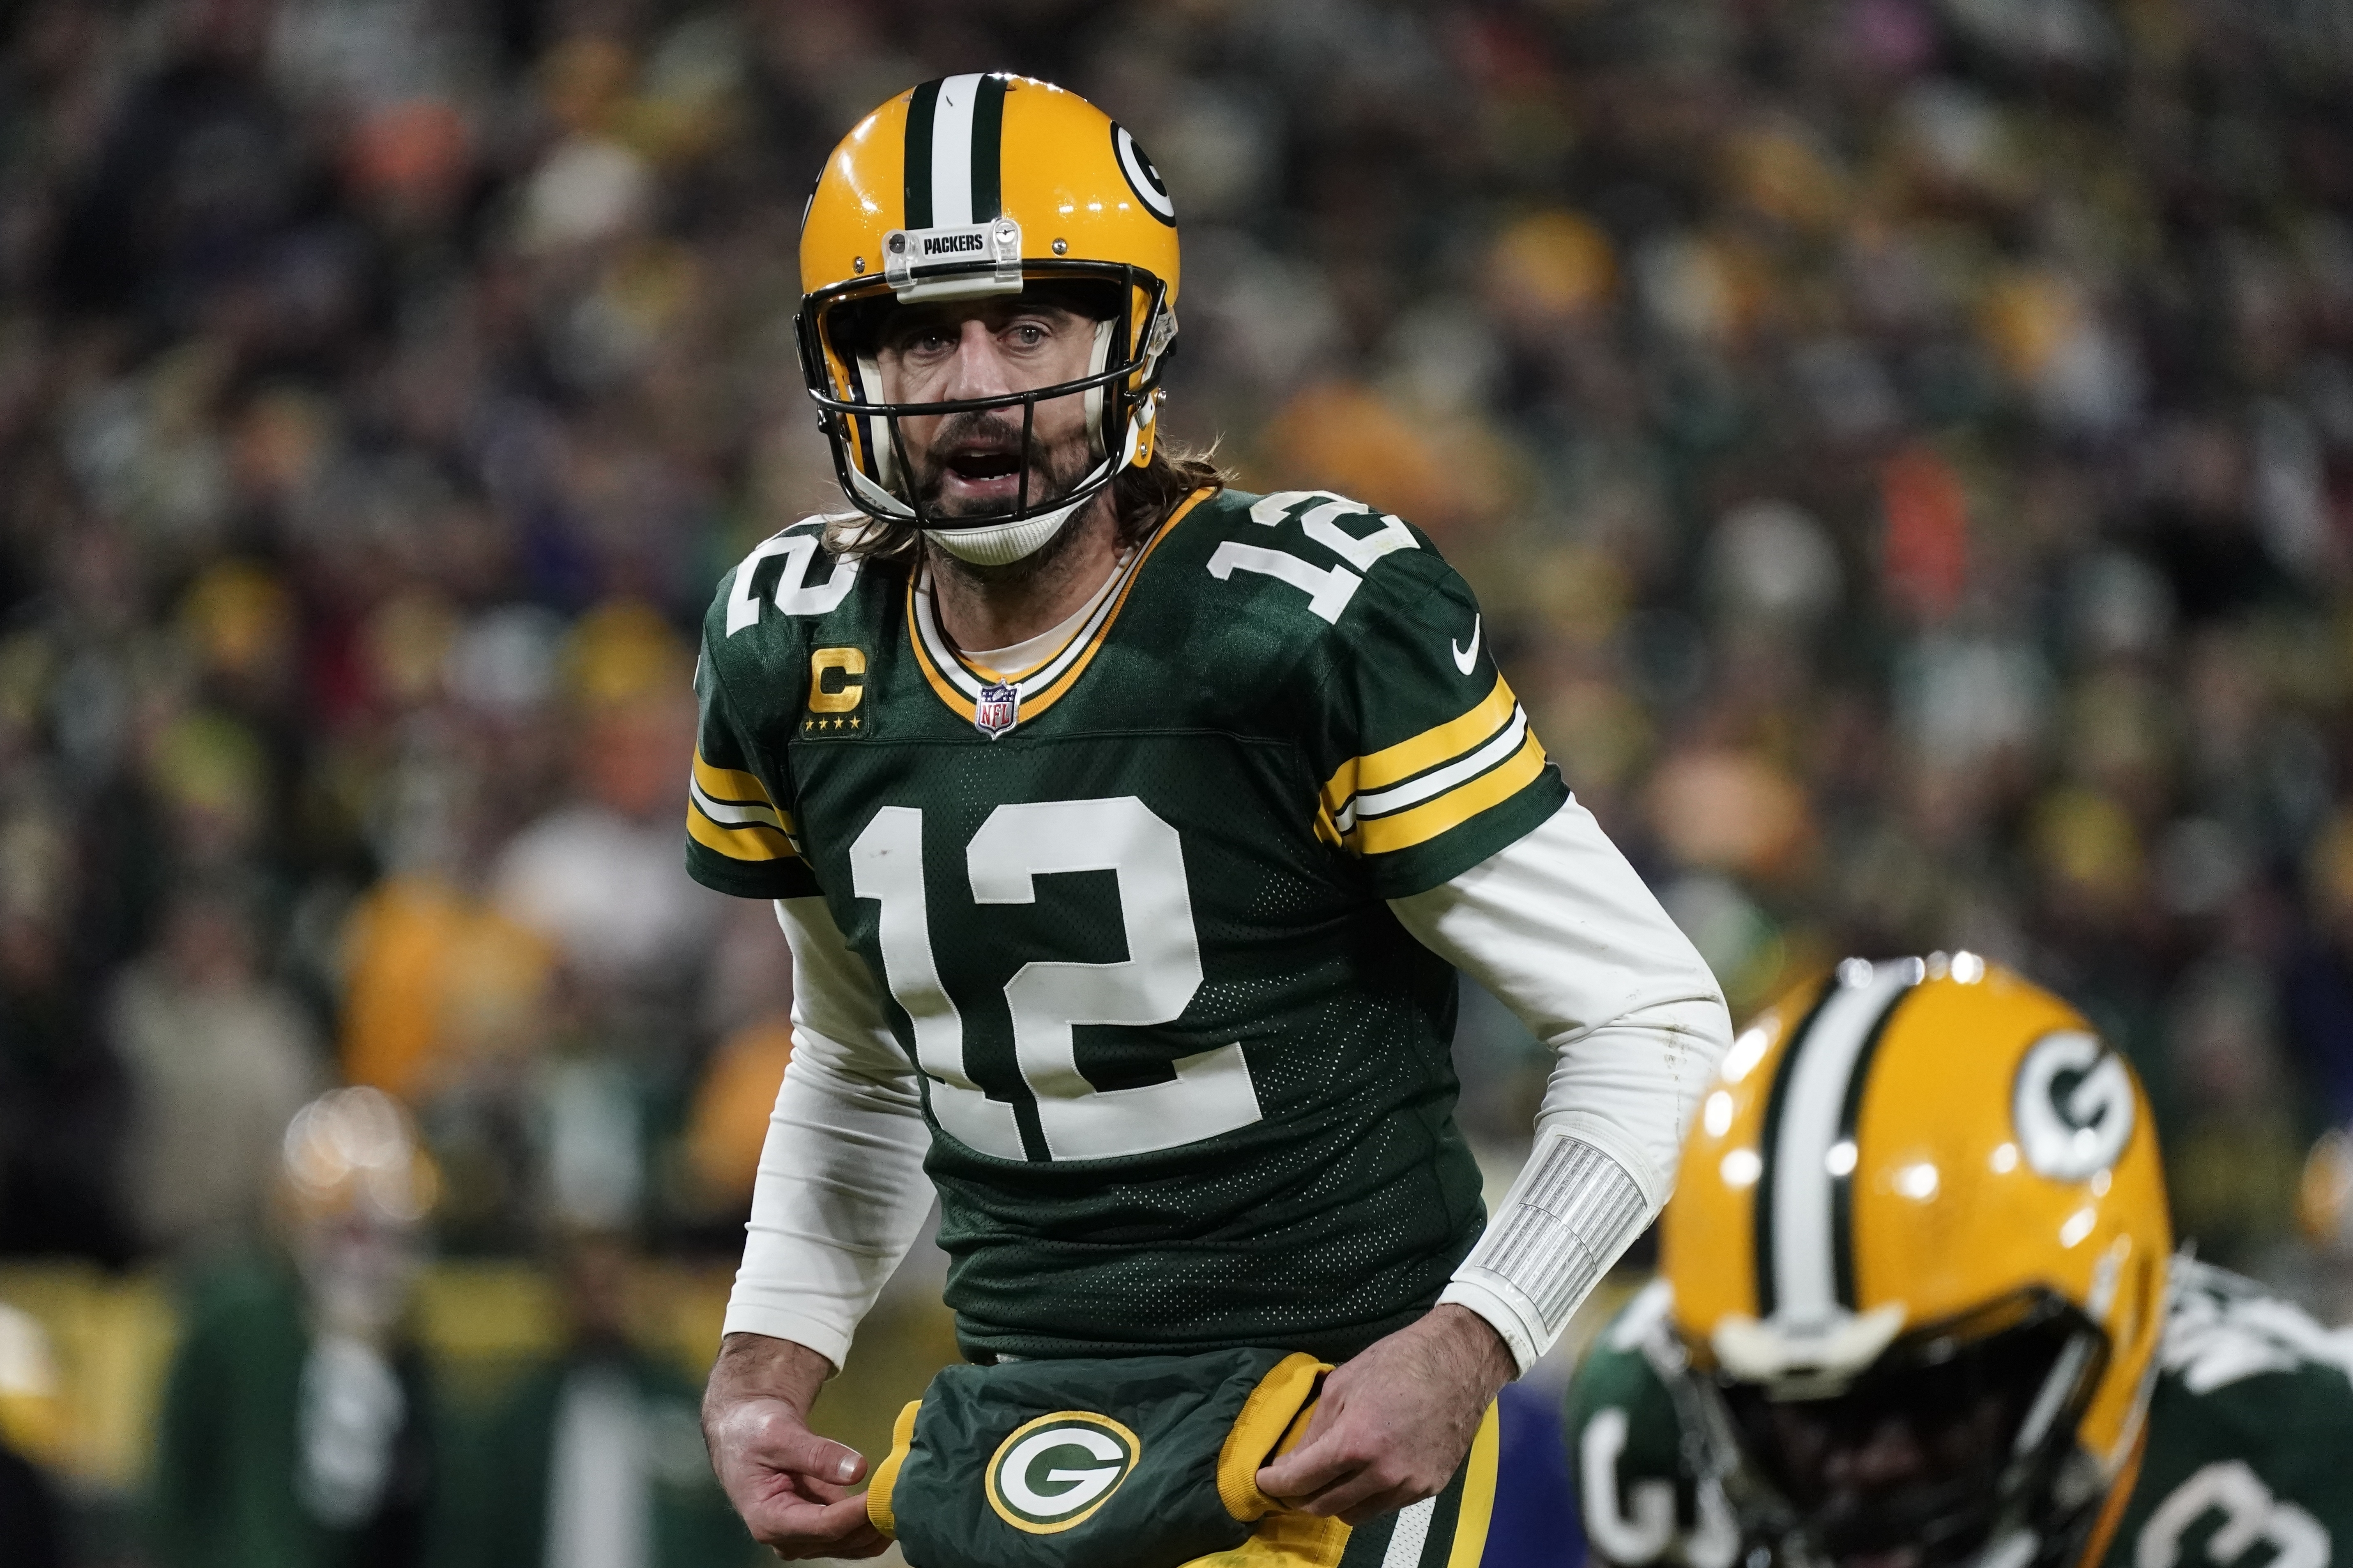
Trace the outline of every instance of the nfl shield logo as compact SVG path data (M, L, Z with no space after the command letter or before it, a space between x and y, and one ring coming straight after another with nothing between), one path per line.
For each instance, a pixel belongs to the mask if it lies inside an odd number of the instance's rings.
M1012 730L1018 721L1018 693L1013 686L1000 683L984 686L976 700L974 718L975 725L981 733L992 740Z

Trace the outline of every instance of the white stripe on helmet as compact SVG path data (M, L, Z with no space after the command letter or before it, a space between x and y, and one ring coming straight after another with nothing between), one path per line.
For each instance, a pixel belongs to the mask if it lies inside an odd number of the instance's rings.
M972 140L975 111L983 79L981 72L946 77L941 80L932 124L931 165L932 226L940 228L970 226L976 222L972 210Z
M1774 1160L1771 1223L1775 1319L1793 1324L1825 1322L1841 1312L1836 1282L1831 1151L1841 1138L1841 1121L1849 1086L1867 1042L1890 1008L1922 975L1918 960L1873 964L1854 962L1841 967L1836 991L1822 1005L1797 1044L1797 1058L1788 1072Z

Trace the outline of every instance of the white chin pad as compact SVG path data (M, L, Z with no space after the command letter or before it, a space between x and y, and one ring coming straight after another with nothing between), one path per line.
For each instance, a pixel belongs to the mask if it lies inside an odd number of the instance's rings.
M1020 560L1050 541L1075 513L1094 499L1107 481L1106 467L1100 465L1078 488L1078 497L1050 510L1029 518L962 529L925 529L926 537L950 554L975 564L999 565ZM1133 420L1128 424L1123 454L1113 473L1134 464L1140 447L1142 425Z
M1003 565L1020 560L1042 546L1055 535L1077 509L1078 503L1034 517L965 529L925 529L926 537L944 551L961 560L978 565Z
M1078 488L1075 498L1049 510L1029 517L963 528L925 528L926 538L958 559L980 565L1003 565L1022 559L1052 539L1074 514L1099 494L1105 469L1101 464Z

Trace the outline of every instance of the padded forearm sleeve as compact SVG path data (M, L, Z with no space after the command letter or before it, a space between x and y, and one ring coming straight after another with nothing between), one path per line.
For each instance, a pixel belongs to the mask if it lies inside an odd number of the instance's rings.
M849 951L819 899L778 901L777 910L795 958L794 1045L761 1155L744 1256L726 1311L724 1332L746 1331L800 1342L840 1366L855 1330L920 1232L934 1194L921 1167L930 1140L907 1061L890 1038L863 967Z
M1521 1371L1525 1372L1554 1342L1588 1291L1650 1221L1651 1208L1625 1168L1593 1145L1555 1129L1544 1133L1478 1245L1458 1270L1440 1300L1470 1307L1494 1326L1511 1348Z

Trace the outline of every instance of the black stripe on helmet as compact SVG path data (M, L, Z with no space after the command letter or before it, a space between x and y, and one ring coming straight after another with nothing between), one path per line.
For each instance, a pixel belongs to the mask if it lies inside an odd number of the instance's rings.
M934 127L942 79L925 82L913 90L907 111L903 163L903 227L912 229L933 226L933 196L932 183Z
M1771 1318L1778 1303L1775 1258L1774 1198L1777 1162L1775 1157L1792 1072L1811 1029L1824 1007L1841 987L1835 971L1822 982L1822 986L1791 1032L1777 1064L1773 1081L1769 1088L1758 1142L1761 1168L1753 1200L1754 1252L1753 1262L1759 1320Z
M976 226L989 223L1000 216L1002 209L1001 177L1002 125L1007 83L1002 72L982 75L976 88L970 138L971 189L971 220Z
M1845 1173L1831 1176L1831 1226L1835 1292L1839 1304L1851 1310L1860 1310L1856 1283L1852 1218L1852 1193L1855 1167L1852 1165ZM1873 1023L1858 1053L1842 1098L1838 1136L1841 1142L1855 1142L1861 1105L1880 1042L1899 1008L1916 990L1916 982L1901 988Z

